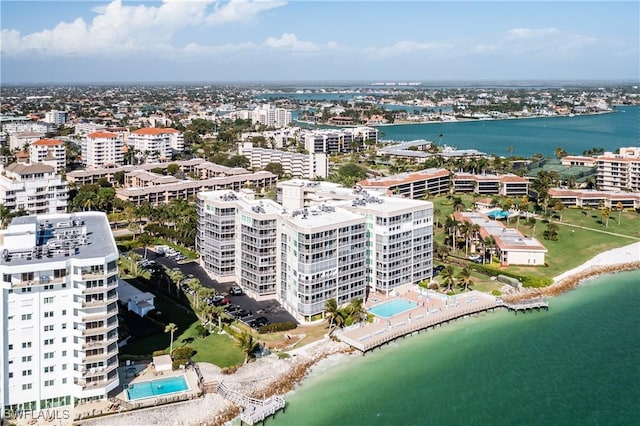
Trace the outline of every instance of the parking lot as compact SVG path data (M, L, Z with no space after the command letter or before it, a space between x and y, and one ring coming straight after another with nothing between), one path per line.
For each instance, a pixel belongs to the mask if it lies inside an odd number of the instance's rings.
M229 291L233 283L219 283L208 276L198 263L194 262L181 263L172 258L159 254L150 248L147 251L147 259L152 260L170 269L177 268L181 270L185 278L197 278L204 287L215 289L219 294L223 294L229 299L230 305L238 306L242 310L249 312L249 314L240 320L250 322L262 316L271 323L288 322L297 322L292 315L287 312L275 299L269 300L258 301L250 297L245 294L235 295ZM144 254L144 249L137 249L136 252L143 256Z

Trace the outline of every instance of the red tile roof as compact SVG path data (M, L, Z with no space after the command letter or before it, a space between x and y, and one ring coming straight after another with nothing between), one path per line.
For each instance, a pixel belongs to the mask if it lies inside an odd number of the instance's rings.
M62 141L53 139L40 139L40 140L33 142L32 145L41 146L50 146L61 145L65 144Z
M132 134L141 135L156 135L163 134L178 133L179 131L175 129L171 128L142 128L131 132Z
M118 134L109 132L103 132L97 131L99 132L95 132L88 135L89 138L117 138L118 136Z

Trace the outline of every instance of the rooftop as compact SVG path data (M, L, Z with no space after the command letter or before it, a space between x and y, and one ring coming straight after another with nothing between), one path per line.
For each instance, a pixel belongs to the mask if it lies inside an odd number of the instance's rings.
M13 219L7 229L0 231L0 265L17 265L34 264L68 259L72 257L76 259L83 259L100 258L110 254L117 254L117 249L105 214L98 212L85 212L72 214L53 214L33 216L22 216Z

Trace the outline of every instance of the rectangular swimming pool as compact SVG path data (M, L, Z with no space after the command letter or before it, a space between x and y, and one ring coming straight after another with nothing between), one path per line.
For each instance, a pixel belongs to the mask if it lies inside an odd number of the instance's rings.
M375 306L369 309L369 313L370 312L375 315L380 317L387 318L394 316L407 311L416 307L417 305L416 303L409 300L403 299L394 299Z
M130 384L127 390L127 395L129 400L135 400L170 394L190 390L184 375L180 376L172 377Z

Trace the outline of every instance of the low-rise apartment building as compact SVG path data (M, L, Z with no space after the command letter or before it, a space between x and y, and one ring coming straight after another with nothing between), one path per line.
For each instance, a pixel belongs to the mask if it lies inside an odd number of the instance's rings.
M10 416L12 412L45 410L60 407L73 407L79 403L107 398L109 393L119 385L118 369L118 266L118 251L105 213L87 213L27 216L15 218L6 230L0 230L0 323L3 331L0 335L0 346L2 353L0 360L0 395L5 415Z
M519 230L507 227L498 221L491 219L484 214L477 212L454 212L454 219L459 222L465 222L479 226L479 238L492 237L495 242L496 255L503 266L515 265L534 266L544 266L547 250L536 238L524 236Z
M552 188L549 191L549 195L552 200L560 200L565 207L591 208L626 209L640 209L640 192L583 190L576 190Z
M597 178L596 182L598 189L606 191L617 190L631 191L640 192L640 147L624 147L619 149L619 153L615 154L607 152L601 156L596 157L597 163Z

